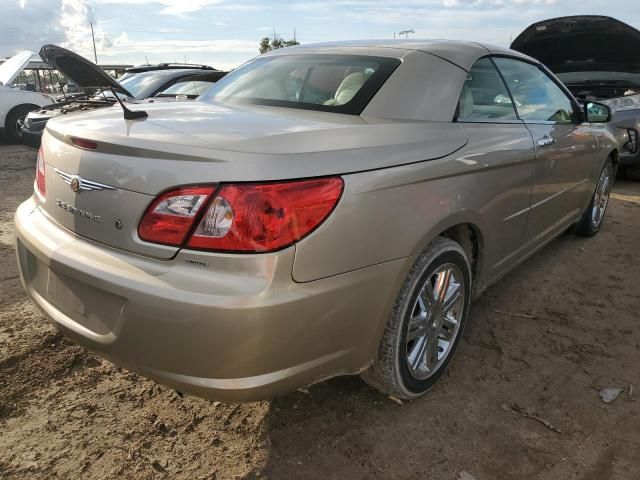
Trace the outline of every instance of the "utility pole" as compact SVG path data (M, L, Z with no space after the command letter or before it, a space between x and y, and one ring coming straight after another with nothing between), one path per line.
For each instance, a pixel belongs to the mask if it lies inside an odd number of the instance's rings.
M92 22L90 22L91 31L92 35L93 46L95 63L97 64L98 63L97 56L95 40L94 31Z
M293 38L294 42L297 42L296 35L296 30L294 27L293 34Z

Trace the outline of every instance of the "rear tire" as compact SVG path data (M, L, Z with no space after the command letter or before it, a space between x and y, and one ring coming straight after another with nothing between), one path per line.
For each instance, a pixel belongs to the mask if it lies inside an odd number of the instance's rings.
M6 116L5 129L7 140L11 143L22 143L22 127L24 124L24 120L28 113L38 108L37 106L21 105L8 112L10 113Z
M613 181L613 166L611 160L608 160L602 170L589 206L585 211L580 221L575 227L574 232L578 235L586 237L590 237L596 235L601 228L609 201L610 192Z
M439 236L419 257L410 271L399 293L387 324L375 359L371 367L361 374L364 381L384 393L402 399L416 398L427 392L446 371L461 337L469 310L472 287L470 263L462 246L449 239Z

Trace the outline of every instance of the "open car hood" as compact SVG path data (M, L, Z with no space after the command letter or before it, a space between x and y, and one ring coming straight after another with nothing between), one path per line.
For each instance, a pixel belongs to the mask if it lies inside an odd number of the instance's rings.
M80 87L87 88L112 88L117 92L121 93L133 99L136 98L114 79L94 63L75 53L64 48L51 44L47 44L42 47L39 54L43 61L47 63L62 73Z
M511 44L511 49L524 53L539 60L555 73L597 71L640 73L640 31L614 18L603 16L569 16L545 20L531 25L522 32Z
M27 65L30 59L35 54L30 51L22 51L5 61L0 67L0 84L5 85L9 85Z

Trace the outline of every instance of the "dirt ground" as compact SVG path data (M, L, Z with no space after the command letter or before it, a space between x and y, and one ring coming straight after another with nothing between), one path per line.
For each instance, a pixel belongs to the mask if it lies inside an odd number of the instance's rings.
M13 211L32 191L35 156L19 147L0 146L0 477L16 479L90 479L113 478L144 479L413 479L457 480L466 471L478 480L524 479L569 480L640 480L640 329L637 322L640 303L640 184L617 182L603 230L593 240L564 235L489 290L472 306L472 316L449 374L424 398L400 405L376 393L356 377L335 379L269 402L233 405L185 397L111 364L61 338L23 292L13 256ZM603 387L619 387L625 391L611 404L602 403L598 393Z

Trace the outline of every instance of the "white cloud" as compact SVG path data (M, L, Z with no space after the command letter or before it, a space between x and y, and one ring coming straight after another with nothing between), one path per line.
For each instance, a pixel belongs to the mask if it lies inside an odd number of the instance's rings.
M87 36L91 34L90 23L94 21L92 9L87 0L62 0L61 5L59 19L59 25L66 36L63 46L84 55L90 51L90 47L86 45Z
M180 54L201 52L220 53L255 53L257 50L257 42L252 40L235 40L231 39L215 40L206 40L202 41L196 40L130 40L125 31L121 35L114 40L111 48L107 51L101 53L100 56L115 57L134 54L134 55L152 52L154 54Z
M150 4L159 5L162 7L159 11L160 14L171 15L181 15L196 12L208 7L218 7L222 10L233 11L244 11L264 8L254 2L240 3L235 1L225 0L95 0L95 4L125 4L129 5L136 4Z
M533 6L541 6L551 5L559 3L559 0L443 0L442 4L446 7L468 7L491 8Z
M297 38L303 42L377 38L392 38L394 30L415 29L414 38L457 38L505 45L529 24L547 18L580 13L609 14L610 6L601 0L292 0L0 0L0 56L10 55L24 49L36 51L46 42L65 46L92 60L93 49L89 24L93 19L99 62L142 63L147 56L151 62L182 60L185 56L191 61L233 66L257 54L258 37L270 35L275 26L280 33L297 31ZM635 8L637 0L617 0L618 11L625 12L622 20L636 26L640 25L640 11Z

